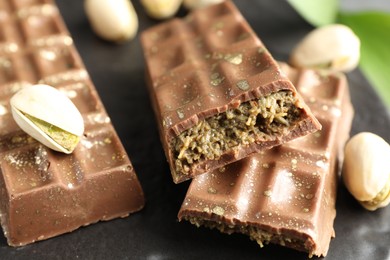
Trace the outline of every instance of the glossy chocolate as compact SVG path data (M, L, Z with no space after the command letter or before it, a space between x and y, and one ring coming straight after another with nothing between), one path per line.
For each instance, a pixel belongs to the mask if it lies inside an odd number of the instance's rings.
M288 79L282 72L275 61L232 2L226 1L220 4L194 11L183 19L175 19L148 29L143 33L141 38L145 56L147 78L152 101L160 130L160 135L169 164L174 182L180 182L240 159L252 154L318 130L320 125ZM184 131L193 127L204 120L238 107L245 102L259 99L283 91L291 92L295 99L293 106L300 111L299 118L282 133L270 134L266 139L258 138L250 144L242 143L236 147L230 148L214 158L210 159L208 155L191 165L189 172L179 171L175 168L175 161L178 157L174 150L174 139Z
M241 233L246 234L258 242L261 246L270 242L307 252L309 255L326 256L330 241L334 234L333 224L335 217L336 190L338 166L337 162L342 159L342 148L349 135L353 114L353 110L350 100L347 82L343 74L308 70L297 71L282 63L283 69L289 76L323 126L322 130L231 164L207 174L199 175L192 181L178 216L180 220L187 220L196 225L216 228L225 233Z
M51 0L5 0L0 3L0 161L0 216L1 224L9 245L19 246L65 233L101 220L108 220L119 217L124 217L141 209L144 204L144 195L132 165L115 131L92 82L78 54L57 8ZM10 110L9 99L19 88L36 83L43 83L51 85L63 91L75 104L82 114L85 124L85 132L74 152L70 156L53 151L42 145L20 130L13 119Z

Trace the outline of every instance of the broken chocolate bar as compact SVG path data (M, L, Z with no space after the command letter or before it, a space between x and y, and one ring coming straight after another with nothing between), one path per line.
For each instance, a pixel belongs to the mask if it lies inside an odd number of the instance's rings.
M244 159L209 173L198 176L192 181L178 216L180 220L186 220L198 226L204 226L217 229L225 233L242 233L247 235L261 246L268 243L274 243L306 252L310 255L326 256L330 241L334 234L333 224L336 213L335 205L336 201L337 163L342 157L342 148L349 135L353 114L347 83L343 75L336 73L307 70L297 71L282 65L312 110L323 126L322 130Z
M0 165L0 222L9 245L19 246L65 233L101 220L108 220L119 217L124 217L141 209L144 204L144 195L132 165L118 137L98 95L85 69L57 8L50 0L20 1L3 1L0 5ZM64 92L74 103L81 113L85 124L85 132L74 152L70 155L59 153L47 148L20 130L12 118L9 99L15 92L24 87L36 83L49 84Z
M263 150L283 143L318 130L320 126L288 78L283 74L275 61L231 1L227 1L221 4L194 11L183 19L175 19L146 30L141 36L146 60L148 86L160 130L160 135L169 164L174 182L178 183Z

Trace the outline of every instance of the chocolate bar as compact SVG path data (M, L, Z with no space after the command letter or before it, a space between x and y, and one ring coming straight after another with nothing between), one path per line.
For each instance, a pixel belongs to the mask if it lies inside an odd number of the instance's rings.
M290 81L281 71L275 61L255 34L232 2L226 1L220 4L194 11L183 19L175 19L148 29L143 33L141 38L145 56L148 86L160 130L160 136L171 171L174 183L178 183L263 150L283 143L318 130L320 126Z
M179 220L186 220L197 226L204 226L217 229L225 233L242 233L247 235L262 247L264 244L273 243L306 252L310 255L325 256L334 233L333 224L336 213L335 205L336 201L337 163L342 157L342 148L349 135L353 113L346 80L342 74L307 70L297 71L282 65L312 110L323 126L322 130L244 159L209 173L198 176L192 181L178 215Z
M141 209L144 204L143 192L131 163L117 135L94 86L78 54L57 8L51 0L19 1L6 0L0 3L0 123L0 220L5 236L10 246L19 246L56 236L96 222L126 216ZM84 135L72 155L67 155L53 151L42 145L20 130L12 118L9 99L19 89L35 83L49 84L64 92L73 102L82 114L85 125Z

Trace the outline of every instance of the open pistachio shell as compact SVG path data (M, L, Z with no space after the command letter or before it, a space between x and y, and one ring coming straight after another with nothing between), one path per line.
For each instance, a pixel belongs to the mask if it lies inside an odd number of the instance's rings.
M51 149L69 154L73 151L84 131L84 124L82 116L76 107L68 97L57 89L47 85L33 85L22 89L11 98L11 108L14 119L21 129L34 138Z
M294 67L325 68L347 72L352 70L357 67L360 59L360 40L349 27L339 24L333 24L320 27L311 32L299 42L292 52L290 58L290 62Z

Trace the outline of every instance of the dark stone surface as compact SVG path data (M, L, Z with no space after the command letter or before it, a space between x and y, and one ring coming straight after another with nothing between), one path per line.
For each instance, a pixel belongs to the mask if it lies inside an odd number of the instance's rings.
M262 249L254 242L242 235L226 235L204 228L197 228L187 223L179 223L176 216L189 183L173 184L159 138L144 79L144 63L139 38L121 45L112 44L99 39L91 30L83 10L83 0L56 0L79 51L123 143L133 163L146 195L146 207L141 211L127 218L98 223L58 237L19 248L8 247L5 238L0 234L0 259L181 259L308 259L305 254L281 247L270 245ZM390 259L390 207L373 212L366 211L356 202L340 182L337 203L337 215L335 223L336 237L331 243L327 259ZM235 1L245 17L276 59L286 60L293 46L313 28L302 20L285 1L252 0L250 1ZM353 103L356 111L352 132L372 131L390 141L390 122L386 109L373 89L357 69L348 75ZM158 22L146 16L138 1L133 1L140 20L140 31ZM185 15L186 11L181 9L179 16Z

